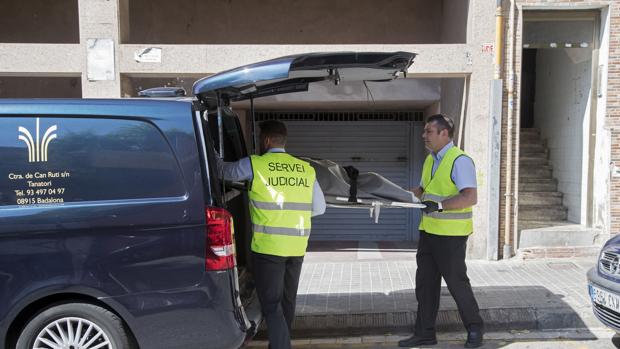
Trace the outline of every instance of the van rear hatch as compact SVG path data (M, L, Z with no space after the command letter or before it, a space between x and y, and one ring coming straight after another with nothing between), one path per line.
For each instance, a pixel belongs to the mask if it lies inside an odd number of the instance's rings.
M395 79L401 73L405 73L412 64L416 54L407 52L334 52L332 53L313 53L288 56L248 65L229 70L198 80L193 87L193 93L205 103L208 98L221 98L227 100L235 101L293 92L308 91L308 83L329 80L337 84L341 81L383 81Z

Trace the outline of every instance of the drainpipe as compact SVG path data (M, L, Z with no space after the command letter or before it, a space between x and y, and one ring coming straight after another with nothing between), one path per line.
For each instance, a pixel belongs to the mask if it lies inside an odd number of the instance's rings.
M503 56L504 36L504 20L502 8L502 0L496 0L496 26L494 78L491 82L490 87L489 122L489 159L487 172L489 177L488 186L488 221L487 260L497 260L499 255L500 241L499 205L500 203L500 178L501 174L500 165L501 161L502 109L503 81L501 78Z
M514 180L513 202L515 214L513 216L513 251L516 256L519 245L518 235L519 221L519 181L520 166L519 162L520 156L520 137L521 119L519 114L517 114L515 123L516 125L515 140L516 138L515 150L516 166L515 164L514 174L515 182ZM514 90L515 83L516 78L514 70L514 63L511 67L512 73L511 72L512 80L511 85ZM515 47L516 43L516 37L512 41L513 52L511 57L513 58L517 48ZM518 109L518 108L514 106L513 111L514 115ZM514 93L511 93L509 99L513 98ZM522 22L522 16L519 16L519 22ZM515 10L513 5L513 20ZM513 35L515 30L513 29ZM515 26L514 23L511 25Z
M495 66L494 79L501 79L501 68L503 56L503 47L504 43L503 39L504 33L504 19L502 9L502 0L496 0L496 31L495 46L496 50L495 61Z
M513 248L510 244L509 238L511 234L511 206L513 198L512 179L513 172L512 165L513 158L512 154L513 150L513 144L512 140L513 134L514 86L514 71L513 67L514 47L514 0L510 0L510 7L508 29L508 67L507 90L508 95L507 122L507 155L506 178L505 207L505 225L504 229L505 235L505 242L503 250L503 259L511 258ZM514 242L516 246L516 238Z

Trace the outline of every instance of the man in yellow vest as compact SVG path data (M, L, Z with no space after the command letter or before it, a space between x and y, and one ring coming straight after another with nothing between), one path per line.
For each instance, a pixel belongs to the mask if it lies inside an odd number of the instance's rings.
M294 318L296 297L301 269L311 229L311 217L324 213L326 205L323 194L316 180L315 171L309 164L286 153L284 149L288 132L282 122L270 120L260 124L260 156L253 155L233 163L224 164L224 179L236 181L247 180L251 181L249 193L251 218L253 227L253 236L251 245L254 275L257 292L267 324L270 349L291 349L290 330Z
M476 348L481 346L483 341L483 322L467 274L465 261L468 236L473 232L472 215L472 207L477 201L477 184L473 160L452 143L454 124L449 117L438 114L429 117L426 122L423 134L425 145L431 152L424 162L420 187L411 190L427 205L422 211L422 219L419 227L420 236L417 254L416 295L418 306L413 336L398 343L402 347L415 347L423 345L432 345L437 344L435 326L439 306L442 276L455 301L468 334L465 348Z

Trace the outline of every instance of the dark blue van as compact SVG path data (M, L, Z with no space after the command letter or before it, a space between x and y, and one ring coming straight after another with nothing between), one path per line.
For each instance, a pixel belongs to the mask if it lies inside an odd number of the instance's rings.
M125 348L237 348L254 333L261 320L260 307L255 296L249 256L251 236L246 183L223 183L217 167L218 157L229 162L248 156L239 121L229 106L231 101L306 90L313 81L368 80L391 80L411 66L414 53L390 53L337 53L290 56L235 69L198 81L194 87L195 98L91 100L0 100L0 348L22 348L118 349Z
M73 343L72 348L90 348L102 343L101 348L230 348L238 348L259 316L245 257L250 239L243 195L224 201L217 175L210 163L214 162L209 125L192 100L120 100L5 100L0 102L0 268L0 337L7 348L53 348L52 343ZM229 159L247 156L236 117L224 111Z

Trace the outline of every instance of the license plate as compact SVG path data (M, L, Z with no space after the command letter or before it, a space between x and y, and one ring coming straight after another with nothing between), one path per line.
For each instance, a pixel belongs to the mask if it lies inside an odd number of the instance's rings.
M611 293L605 290L599 288L589 284L590 288L590 296L592 301L597 304L620 313L620 296Z

